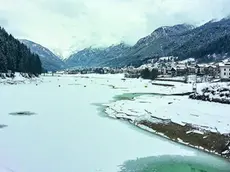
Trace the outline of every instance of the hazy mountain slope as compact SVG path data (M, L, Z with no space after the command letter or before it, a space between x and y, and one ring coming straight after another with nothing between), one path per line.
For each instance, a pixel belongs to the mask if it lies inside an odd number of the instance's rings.
M222 45L222 41L227 41L228 35L230 35L230 18L226 18L219 21L211 21L199 27L195 28L190 25L177 25L170 27L163 27L156 29L153 33L148 36L141 39L123 56L118 59L112 60L108 63L112 66L118 66L133 65L137 66L143 63L147 60L157 57L168 56L177 56L181 59L190 58L188 57L198 58L203 61L207 55L220 52L220 47L215 49L215 46ZM225 46L221 47L221 53L229 53L229 49ZM223 37L227 37L226 39Z
M122 66L127 65L131 65L129 64L135 65L140 63L146 59L151 58L153 58L157 56L164 56L166 55L177 47L181 45L189 39L189 37L185 36L184 33L194 28L193 26L184 24L179 25L163 27L157 29L149 35L141 39L132 47L121 58L113 60L110 63L111 66L115 65Z
M175 49L170 53L174 55L178 56L183 59L184 58L190 57L201 58L208 54L219 53L220 49L221 48L215 48L212 46L218 46L218 44L222 44L222 41L228 40L223 37L229 37L230 33L230 19L226 18L216 22L212 21L209 22L204 25L197 28L187 33L188 36L189 34L191 38L189 40L179 47ZM225 47L222 47L221 50L223 52L229 52L229 49L225 49ZM214 48L209 49L210 46ZM198 52L201 51L200 53Z
M49 71L55 71L60 70L65 68L65 63L58 57L47 48L46 48L41 45L28 40L22 39L23 40L19 40L28 47L31 51L32 52L38 55L39 55L40 58L42 63L43 68Z
M65 61L68 67L100 67L107 66L107 62L113 59L119 58L121 56L130 48L129 46L123 43L117 45L113 45L107 48L94 48L90 47L76 53L72 55Z
M230 25L230 18L225 18L219 21L211 21L197 28L191 25L183 24L172 26L161 27L152 32L151 34L141 39L133 46L129 46L123 43L102 48L86 48L83 50L73 54L67 59L64 62L47 49L38 44L25 40L24 43L30 47L31 51L38 54L41 58L44 67L50 70L58 70L65 67L69 68L80 67L86 68L87 67L102 67L106 66L113 67L118 67L131 65L138 66L146 62L147 60L165 56L176 56L180 59L186 59L191 57L202 60L207 60L206 58L215 53L220 54L230 53L229 47Z

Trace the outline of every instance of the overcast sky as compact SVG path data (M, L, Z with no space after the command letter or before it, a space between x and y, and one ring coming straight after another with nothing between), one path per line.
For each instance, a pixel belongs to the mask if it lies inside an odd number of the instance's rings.
M12 33L15 37L28 39L41 44L49 48L60 52L67 56L70 50L80 50L86 47L93 46L107 46L119 43L123 41L129 44L134 44L140 38L149 34L158 27L168 25L172 25L182 23L187 23L197 25L201 24L215 18L218 19L228 16L230 13L230 0L0 0L0 25L6 28L8 32Z

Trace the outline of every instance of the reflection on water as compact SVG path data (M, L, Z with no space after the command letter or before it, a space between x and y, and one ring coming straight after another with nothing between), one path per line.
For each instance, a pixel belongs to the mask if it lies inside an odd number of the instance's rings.
M119 172L230 172L230 163L221 159L217 158L198 157L166 156L160 156L158 157L151 157L143 158L135 160L131 160L126 162L121 166L121 171Z

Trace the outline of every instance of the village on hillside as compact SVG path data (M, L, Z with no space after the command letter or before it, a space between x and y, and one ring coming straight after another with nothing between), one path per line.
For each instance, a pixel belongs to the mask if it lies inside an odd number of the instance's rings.
M195 75L196 77L196 82L198 83L212 81L218 82L219 81L226 81L230 80L230 60L227 59L219 62L201 63L197 63L194 58L189 58L185 60L181 61L177 61L176 57L171 56L169 57L162 57L157 60L159 61L148 61L150 62L139 67L135 67L131 66L121 68L101 67L88 68L76 69L68 69L70 70L56 72L56 74L78 74L76 73L85 74L95 73L102 74L111 74L124 73L126 78L137 78L141 77L141 72L146 69L150 71L154 70L157 71L157 80L171 80L175 81L192 82L188 78L188 76ZM51 71L47 73L52 73Z

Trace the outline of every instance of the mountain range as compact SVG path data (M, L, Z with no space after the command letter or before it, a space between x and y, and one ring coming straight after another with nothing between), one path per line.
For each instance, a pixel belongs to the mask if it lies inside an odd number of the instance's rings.
M42 63L42 67L47 70L51 71L55 71L64 69L66 66L62 59L61 59L53 53L47 48L46 48L39 44L25 39L20 39L19 41L26 45L31 51L31 52L36 54L39 55L40 59Z
M119 43L121 44L111 46L106 48L94 48L90 47L76 53L72 55L67 59L65 60L67 67L95 67L108 66L112 60L119 58L121 58L130 48L130 46L123 43Z
M230 18L225 18L218 21L213 20L198 27L186 24L181 24L173 26L166 26L158 28L149 35L140 39L134 46L127 45L123 43L102 48L91 48L93 47L86 48L71 55L68 59L62 60L46 48L27 40L20 40L31 49L31 51L39 55L41 59L44 68L51 70L58 70L67 68L107 67L105 66L113 67L119 67L131 65L138 66L151 59L166 56L176 56L180 60L192 57L200 61L215 60L216 57L228 56L230 52Z

